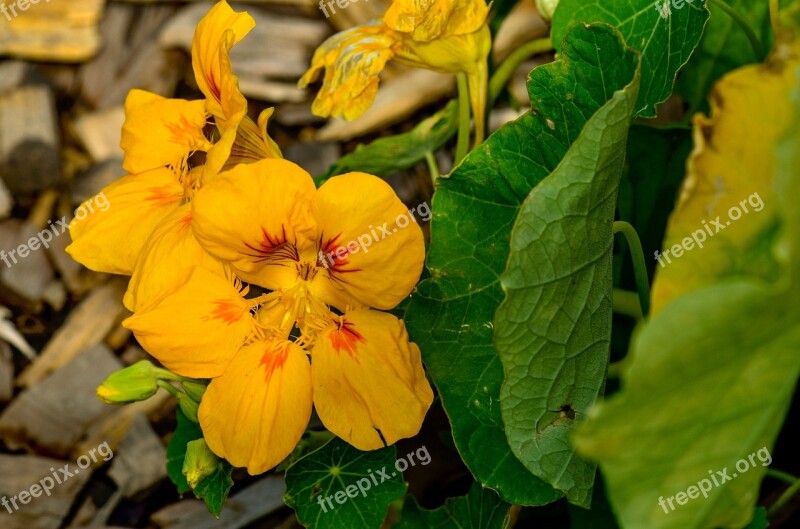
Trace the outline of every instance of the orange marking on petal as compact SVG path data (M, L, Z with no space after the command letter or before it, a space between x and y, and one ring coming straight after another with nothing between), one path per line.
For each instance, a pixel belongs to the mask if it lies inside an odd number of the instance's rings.
M221 101L221 92L219 88L216 83L213 73L209 72L207 76L207 80L211 91L217 101Z
M339 354L343 350L348 353L354 359L357 351L357 344L362 342L366 343L365 338L353 328L354 324L347 322L342 319L337 324L337 329L328 334L332 346Z
M190 209L183 218L180 219L180 230L183 231L190 229L192 221L192 212Z
M281 230L281 235L271 235L262 225L262 238L258 243L257 247L245 242L244 243L253 253L246 254L255 259L255 262L265 262L285 260L299 261L299 257L297 249L294 245L287 243L286 227L282 225Z
M179 145L185 145L190 147L194 147L195 139L197 135L197 132L193 126L188 121L185 116L181 116L179 122L163 122L165 128L169 130L172 135L171 141Z
M175 193L172 187L166 185L153 188L151 188L150 193L146 200L153 203L153 206L158 207L175 203L180 201L182 197L182 193Z
M259 366L264 366L265 372L265 382L268 382L275 371L283 368L287 360L290 345L288 343L282 346L267 348L260 362Z
M213 303L217 306L211 312L211 317L215 319L221 320L229 324L235 323L241 319L243 312L241 306L238 305L227 300L217 300Z

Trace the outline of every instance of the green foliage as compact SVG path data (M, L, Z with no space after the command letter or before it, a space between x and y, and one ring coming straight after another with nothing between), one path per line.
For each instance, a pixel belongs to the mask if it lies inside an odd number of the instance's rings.
M657 104L663 102L670 96L678 70L687 62L701 38L708 16L703 2L685 3L681 9L673 9L671 15L665 18L660 15L653 0L630 0L609 2L605 0L561 0L555 14L552 28L553 42L559 50L565 35L574 22L592 23L599 21L609 23L618 29L629 46L642 52L641 84L635 113L644 117L655 117ZM606 54L605 50L598 50L598 54Z
M378 529L384 521L390 504L405 494L406 488L402 474L395 469L396 449L391 447L369 452L361 452L338 438L334 438L315 451L300 459L286 470L286 503L295 509L298 518L305 527L312 529L351 529L356 527L366 529Z
M479 484L473 483L469 493L465 496L448 499L444 506L434 510L428 510L421 508L413 497L409 497L405 503L400 520L394 529L504 529L508 526L510 505L504 502L491 490L482 488Z

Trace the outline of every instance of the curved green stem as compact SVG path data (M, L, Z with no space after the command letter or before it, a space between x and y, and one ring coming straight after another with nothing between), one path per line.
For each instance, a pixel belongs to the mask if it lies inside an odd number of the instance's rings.
M435 184L439 177L440 173L437 162L434 155L430 150L425 153L425 157L431 178L432 182Z
M800 491L800 479L794 481L768 510L768 516L772 517L782 509L792 498L796 494Z
M470 125L470 102L467 75L463 72L457 72L459 123L457 145L455 159L455 165L458 165L468 152L469 147Z
M177 398L179 393L180 393L178 389L168 382L162 380L158 380L157 385L162 388L169 392L172 396Z
M635 278L642 313L645 317L649 312L649 308L650 290L645 261L640 240L637 233L631 224L623 221L617 221L613 223L612 234L622 233L625 237L629 246L634 268Z
M735 21L741 28L744 32L756 56L756 59L760 61L765 58L763 47L760 41L752 28L744 18L734 9L723 0L708 0L712 3L717 6Z
M613 311L633 318L639 320L643 319L643 316L641 303L636 292L631 292L619 289L613 289L612 303Z
M535 55L553 50L553 45L550 38L543 38L531 41L515 49L498 67L493 74L489 83L488 98L490 108L519 66L526 60Z
M766 475L773 478L784 482L790 485L794 484L799 478L793 475L783 471L775 469L767 469Z

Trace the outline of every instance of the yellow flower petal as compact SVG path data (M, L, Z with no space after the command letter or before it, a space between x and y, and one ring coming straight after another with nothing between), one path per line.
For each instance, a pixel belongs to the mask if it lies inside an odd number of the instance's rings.
M276 466L291 453L301 438L310 419L312 407L310 366L307 356L301 348L290 342L259 341L244 347L239 351L224 374L210 383L200 405L198 416L208 446L218 455L238 467L246 467L251 476L260 474Z
M198 241L204 249L217 258L230 263L243 279L273 290L293 284L298 276L294 265L298 257L298 248L305 248L315 243L316 226L310 212L310 202L315 189L311 176L297 165L282 159L266 159L256 163L238 166L220 175L200 191L193 202L193 229Z
M373 103L379 83L379 75L388 60L394 56L394 49L397 45L397 35L382 22L376 20L336 34L328 39L316 50L309 69L300 80L299 87L304 88L315 79L320 71L324 70L323 84L312 106L312 113L324 117L331 116L342 117L347 120L355 119L366 111Z
M192 221L191 204L184 204L168 215L155 229L145 245L138 259L123 301L128 309L135 312L150 304L186 279L188 270L195 266L206 269L219 276L225 276L225 266L202 249L196 240L191 227Z
M171 170L162 168L135 175L128 175L106 187L103 191L110 206L104 211L96 209L83 219L74 219L70 225L71 244L67 247L67 252L77 261L94 270L109 273L130 275L133 271L136 261L143 246L157 225L180 204L183 197L183 186L179 184ZM88 209L90 201L84 207Z
M195 267L189 273L185 281L162 297L123 321L123 326L133 331L141 346L172 371L186 377L199 378L212 378L222 374L253 328L254 322L247 302L229 280L203 268Z
M408 33L416 41L429 41L443 37L471 33L477 30L484 24L489 12L489 6L482 0L394 0L384 16L384 20L388 26L399 32Z
M193 41L192 49L193 69L198 86L207 98L207 110L217 118L224 121L232 118L246 108L246 102L238 88L238 81L232 73L229 58L229 50L245 36L255 25L254 19L248 14L233 11L227 2L223 0L217 3L206 15L197 26Z
M312 211L320 230L318 238L321 243L323 276L330 279L324 282L317 278L312 285L313 292L328 303L344 310L352 298L364 305L384 309L392 308L409 295L421 275L424 258L424 241L422 231L412 215L387 183L377 177L363 173L350 173L332 178L320 187L313 199Z
M469 73L477 72L480 67L486 64L486 60L491 49L491 36L488 26L482 26L477 31L468 34L445 37L430 41L417 41L409 37L402 38L398 47L396 59L398 63L413 67L424 68L445 73L455 73L461 71Z
M409 341L403 322L388 314L367 310L358 310L346 314L335 326L321 333L312 351L312 376L314 404L321 420L329 430L360 450L374 450L384 446L383 439L389 446L400 439L415 436L419 431L426 413L432 403L433 393L423 371L419 348Z
M135 174L169 165L177 166L194 151L206 151L212 146L204 136L203 129L206 124L205 102L201 101L189 101L178 99L169 99L141 90L131 90L125 102L125 112L126 116L122 131L121 146L125 154L122 167L131 174Z

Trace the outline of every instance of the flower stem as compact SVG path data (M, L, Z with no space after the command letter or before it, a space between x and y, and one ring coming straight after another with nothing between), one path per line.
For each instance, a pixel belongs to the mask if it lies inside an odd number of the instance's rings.
M526 60L535 55L553 50L553 45L550 38L544 38L531 41L515 49L503 62L495 71L490 80L488 93L489 97L489 107L491 108L499 95L519 66Z
M777 41L780 30L780 17L779 0L769 0L769 9L771 22L774 36Z
M772 517L782 509L793 497L796 494L800 491L800 479L797 479L789 486L772 506L768 510L768 517Z
M765 57L762 45L751 26L748 23L740 14L723 0L708 0L718 7L734 20L741 28L744 32L756 56L756 60L762 61Z
M613 289L612 302L613 311L617 312L617 313L629 316L637 320L643 319L641 303L638 298L638 294L634 292L631 292L619 289Z
M425 157L431 178L434 185L439 177L440 173L436 159L432 151L428 151L425 153Z
M470 101L467 76L465 72L457 72L459 123L457 145L455 159L455 165L458 165L466 155L469 149L470 123Z
M645 317L649 312L650 289L643 252L640 240L637 233L631 224L623 221L617 221L613 223L612 234L622 233L625 237L628 243L633 263L635 278L642 313Z
M768 469L766 475L769 477L780 480L790 485L794 484L799 478L793 475L783 471L775 469Z
M172 396L177 398L179 393L180 393L178 389L174 387L171 383L162 380L158 380L157 385L162 388L169 392Z

